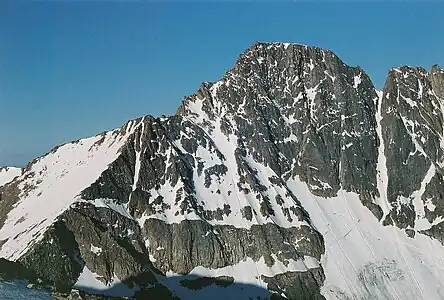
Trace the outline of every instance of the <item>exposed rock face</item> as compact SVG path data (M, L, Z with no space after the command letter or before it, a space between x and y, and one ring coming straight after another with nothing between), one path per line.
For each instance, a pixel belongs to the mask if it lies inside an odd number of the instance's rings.
M312 300L321 299L325 299L320 293L316 292L318 287L321 285L325 278L320 269L318 272L290 272L279 274L273 277L269 277L263 276L264 281L267 283L267 288L276 293L272 295L271 299L286 299L280 295L285 295L286 298L293 299L308 299Z
M405 67L391 69L384 90L382 105L382 131L384 140L386 141L384 151L387 161L388 178L387 199L391 207L390 214L386 222L390 223L394 221L398 227L425 231L439 239L443 238L438 232L441 225L440 219L443 214L443 203L442 199L444 151L443 144L443 99L442 88L444 84L444 72L435 65L429 73L425 69Z
M30 163L22 175L0 189L0 256L23 263L40 277L61 289L94 287L104 293L112 294L118 286L125 286L126 296L192 299L236 291L236 296L300 299L370 299L376 295L381 299L418 299L439 291L439 285L444 279L425 264L412 271L409 263L420 264L405 245L409 239L416 249L433 249L435 254L444 254L441 224L443 213L443 122L444 72L436 65L428 73L424 69L404 67L390 70L384 91L377 91L363 70L345 65L333 52L313 47L276 43L256 43L240 56L234 67L215 83L203 83L195 94L185 98L175 116L158 118L150 116L131 121L119 129L55 148L45 156ZM35 215L36 203L49 206ZM431 278L417 279L422 272L430 272ZM379 249L396 242L394 251Z
M8 261L2 258L0 258L0 280L13 280L15 279L28 280L31 282L36 282L37 278L36 274L21 264L17 262L14 262Z

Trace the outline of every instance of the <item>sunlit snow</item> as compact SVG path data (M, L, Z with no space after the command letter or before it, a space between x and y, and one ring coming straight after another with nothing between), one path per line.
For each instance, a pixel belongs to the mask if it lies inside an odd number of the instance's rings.
M110 131L98 136L63 145L51 153L35 161L30 170L16 180L20 180L31 173L32 177L19 184L21 191L20 199L9 213L3 226L0 230L0 241L5 241L0 250L0 256L11 260L15 260L28 250L31 244L37 242L42 238L45 231L63 211L67 209L77 198L80 192L86 188L97 179L110 163L116 159L120 149L134 129L134 123L130 122L125 133L121 134L117 131ZM31 189L27 191L30 184Z
M20 168L12 167L2 167L4 168L0 168L0 187L8 183L21 174L21 170Z

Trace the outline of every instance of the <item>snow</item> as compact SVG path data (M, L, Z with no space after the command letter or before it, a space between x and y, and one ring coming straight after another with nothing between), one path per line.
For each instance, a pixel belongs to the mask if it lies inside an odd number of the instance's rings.
M22 169L14 167L0 167L0 187L12 181L13 179L21 174Z
M289 222L282 209L296 205L291 197L287 196L287 191L283 188L271 184L269 178L276 175L270 168L258 163L251 157L247 157L244 162L252 169L257 169L259 183L267 187L267 195L275 209L275 216L267 217L262 216L260 205L255 193L246 194L238 189L237 184L240 178L234 153L238 145L237 137L233 135L226 136L220 129L221 117L210 121L214 124L211 129L202 124L210 119L202 109L200 99L188 104L188 109L192 112L186 118L198 125L200 125L206 136L212 141L219 152L223 154L225 159L221 159L216 155L215 150L199 146L196 152L195 159L204 163L204 169L217 165L224 164L227 168L227 172L219 177L212 176L211 185L207 188L204 184L204 172L199 176L198 172L194 172L195 193L198 203L201 203L206 210L215 210L219 208L223 208L224 204L229 204L231 212L228 216L224 215L222 220L211 220L206 222L212 225L221 225L230 224L237 228L249 228L253 225L273 223L283 227L298 227L305 223L299 221L297 217L293 216L293 211L289 209L294 221ZM201 219L197 215L175 215L177 205L174 204L175 192L179 186L171 187L168 182L160 189L159 194L171 205L172 209L165 212L165 216L157 214L139 219L139 224L143 224L144 220L148 218L157 218L169 223L178 223L185 219ZM242 211L247 205L253 209L253 217L251 221L243 217ZM220 117L224 115L225 108L221 105L221 101L215 101L215 110L219 112ZM281 209L276 202L276 197L279 193L284 201ZM231 116L225 114L225 118L231 122L231 126L235 129L236 125L232 120ZM179 140L174 143L176 148L183 150ZM296 139L293 134L285 142ZM315 97L315 91L309 95Z
M284 138L283 142L285 143L292 142L292 143L294 142L298 142L297 136L295 134L291 133L289 137Z
M97 278L101 278L102 276L92 272L85 266L82 271L74 286L74 288L83 289L88 288L92 289L103 290L107 289L107 286L101 281Z
M300 260L289 259L285 264L273 256L275 263L271 266L266 265L263 257L258 262L248 258L236 264L217 269L209 269L201 266L195 267L186 277L168 271L168 278L156 275L159 281L164 282L180 297L190 300L190 290L181 286L178 280L203 276L233 276L236 284L265 289L261 275L272 276L291 271L303 272L323 265L326 277L322 292L327 300L352 299L435 299L444 298L444 261L444 249L439 242L419 233L410 239L404 231L392 226L383 226L361 202L357 194L340 190L335 197L325 198L314 196L309 190L333 188L327 183L315 178L316 184L309 187L297 177L288 180L287 187L298 198L313 224L309 224L292 215L294 221L289 221L282 211L298 205L288 194L286 187L272 184L270 178L277 176L270 167L255 161L251 155L241 158L248 167L255 171L258 183L266 187L260 195L268 198L275 212L273 216L263 216L256 192L244 193L237 188L240 177L234 153L238 146L238 137L224 134L221 129L222 117L236 130L232 115L228 114L224 102L217 100L217 91L225 83L222 79L209 88L214 105L215 116L210 118L202 109L202 99L185 102L190 113L183 117L200 127L204 132L205 145L199 145L194 156L195 162L204 162L204 170L222 164L227 167L227 173L220 175L212 175L210 187L205 186L205 172L193 172L194 192L198 203L206 210L216 210L229 203L231 214L223 216L223 220L207 220L210 225L231 225L237 228L243 228L270 223L286 228L312 225L324 236L326 249L320 261L307 256ZM22 189L28 184L35 186L26 196L23 192L20 200L9 214L4 227L0 229L0 240L6 241L0 251L0 257L17 260L29 249L31 242L38 242L44 232L62 212L76 202L82 202L78 194L95 181L111 162L116 159L120 148L137 129L140 135L134 136L135 164L132 191L136 189L139 180L142 154L142 137L145 129L143 118L141 122L130 122L125 133L119 135L114 131L99 136L62 146L52 153L36 161L30 169L35 175L19 184ZM163 196L163 201L172 209L160 210L150 216L144 215L136 220L141 227L148 218L160 219L169 224L190 220L202 220L195 212L182 215L176 201L176 194L183 186L181 180L173 187L167 179L165 184L148 192L154 197ZM384 149L386 141L382 140L382 92L377 90L376 107L376 131L379 141L377 168L377 187L380 196L375 201L383 210L384 219L389 213L392 207L387 198L388 174ZM427 229L444 220L440 217L430 223L425 217L425 209L435 210L432 199L422 200L427 185L438 172L432 163L418 188L409 198L399 197L400 203L413 204L416 213L415 230ZM85 266L75 286L83 290L117 296L132 295L138 290L121 283L115 274L110 283L101 282L101 277ZM127 204L121 204L117 199L96 199L87 203L113 210L129 219L135 219L129 214ZM170 158L178 155L178 151L185 152L178 138L162 155L166 156L167 164L171 162ZM402 117L417 150L425 156L424 151L416 140L415 123ZM304 90L313 113L318 85ZM254 216L251 221L243 217L242 211L245 206L251 207ZM0 169L0 184L14 176ZM318 131L334 122L343 121L354 116L341 115L339 119L320 126ZM97 255L102 255L103 249L91 244L90 251ZM360 74L352 79L354 88L358 88L362 80ZM398 102L401 98L413 107L416 103L398 93ZM293 115L284 118L288 125L298 122ZM245 101L253 101L245 99L236 112L243 117ZM298 138L291 132L284 142L294 142ZM213 286L199 291L202 295L220 287ZM240 298L244 292L233 290L233 294ZM279 194L284 202L278 205L276 199ZM344 143L343 150L351 147L353 143ZM343 135L351 136L357 133L343 131ZM180 134L185 137L189 134L189 128ZM298 101L304 96L301 92L294 100ZM313 71L314 65L311 59L308 67ZM155 257L149 253L149 259L155 263ZM93 146L103 139L102 146ZM258 62L262 63L265 58L257 57ZM163 247L159 246L154 251L163 251ZM335 80L328 72L324 71L325 75ZM424 88L419 81L421 95ZM223 158L216 155L216 150L222 154ZM17 179L25 179L25 173ZM19 233L20 239L13 239Z
M404 97L401 93L400 96L407 104L409 104L412 108L417 106L417 103L410 98L406 97Z
M315 110L315 99L316 97L319 84L314 87L310 88L306 88L306 93L307 97L310 101L309 107L310 109L310 115L312 116L316 115L314 114Z
M101 207L110 209L118 213L127 218L132 219L134 218L129 214L129 213L125 204L121 204L118 200L112 199L105 199L101 198L91 201L85 201L79 198L77 202L85 202L91 204L92 204L96 207L100 208Z
M6 241L0 249L0 256L10 260L16 260L28 250L31 244L39 241L46 230L62 212L69 208L71 204L78 200L79 193L96 181L109 164L118 157L120 149L134 129L135 122L129 122L126 132L120 133L116 130L107 132L101 135L81 140L61 146L47 155L36 160L28 171L16 179L21 181L18 185L21 191L20 199L8 214L4 225L0 230L0 240ZM35 187L27 193L23 192L27 185ZM26 175L31 177L26 179Z
M90 247L91 252L92 252L97 255L100 255L102 252L102 248L98 247L95 246L91 244L91 249Z
M423 230L430 229L432 225L425 217L425 204L422 199L422 197L424 194L426 187L431 180L436 174L436 170L435 165L431 164L421 183L419 190L415 191L411 194L412 202L414 206L416 214L415 227L416 230Z
M330 184L319 179L315 177L312 179L317 182L317 185L311 185L312 190L313 190L322 189L320 190L327 189L332 189L332 188Z
M388 201L387 197L388 177L387 163L385 155L385 146L382 134L382 102L384 98L382 91L376 91L378 97L375 100L377 105L376 116L375 116L377 124L376 128L376 132L379 140L378 157L377 166L377 187L379 194L379 198L377 198L377 203L383 211L383 219L387 216L391 209L391 205Z
M95 294L102 294L102 295L119 297L128 296L133 296L140 288L136 286L132 288L123 283L114 275L112 281L108 283L103 283L103 277L95 273L88 269L85 265L77 281L73 287L77 289L81 290ZM102 278L102 280L99 279Z
M415 146L416 151L418 152L425 157L427 157L427 155L424 150L423 148L418 142L416 138L417 136L419 137L416 132L415 128L420 127L417 123L411 120L410 120L403 116L400 116L401 119L404 125L407 132L410 136L412 142Z
M308 63L308 66L311 72L313 70L315 66L313 62L313 59L310 58L310 63Z
M134 178L133 181L133 185L132 189L133 191L136 189L139 177L140 168L141 164L141 157L142 141L144 130L145 129L144 124L145 117L143 117L141 122L139 126L141 126L141 130L139 140L137 141L135 138L135 144L138 142L138 149L140 150L136 151L135 170ZM137 149L136 144L135 147L135 149Z
M178 190L183 187L183 182L179 180L175 186L171 186L170 181L166 180L164 185L163 185L158 189L152 189L150 192L154 198L161 196L163 197L163 202L171 207L171 209L161 210L155 214L149 215L144 214L136 220L142 228L147 219L154 218L161 220L169 224L175 223L179 223L184 220L200 220L199 216L194 212L184 215L180 214L180 207L176 203L176 195ZM166 161L169 162L171 157L175 152L174 148L170 148L166 154ZM183 199L186 195L183 193L181 197Z
M211 95L213 98L213 99L217 98L217 92L219 88L223 85L224 81L223 80L219 80L221 81L218 81L211 86L210 91Z
M314 225L325 238L326 251L321 260L321 264L325 270L326 279L321 291L327 300L358 299L406 299L444 299L444 261L439 258L444 256L444 249L439 242L421 234L416 234L414 239L410 238L401 230L392 226L382 226L371 212L361 204L358 194L340 191L336 197L326 199L312 195L305 184L296 177L287 183L306 209Z
M269 167L256 162L251 156L247 156L245 160L252 170L257 170L257 177L260 183L266 187L266 192L264 192L268 197L272 207L274 208L274 215L267 218L263 217L260 211L260 204L254 194L250 193L246 195L239 193L239 197L245 197L249 199L249 204L256 213L254 217L256 220L257 224L273 223L284 228L297 227L304 225L310 226L304 221L299 221L297 216L294 215L290 208L292 206L300 206L295 203L293 199L287 196L287 192L284 187L272 184L269 180L270 177L276 176L275 172ZM287 218L283 213L283 209L289 208L293 221L289 222ZM281 195L283 202L280 207L276 201L276 195Z
M354 82L353 86L355 89L358 88L359 84L361 84L362 80L361 78L361 74L360 74L356 76L354 76Z
M418 99L422 100L423 92L423 86L420 79L418 77Z
M275 261L272 266L267 266L263 257L261 257L258 262L250 258L248 258L234 265L216 269L210 269L199 266L190 271L189 275L194 275L210 277L227 276L231 276L236 278L236 282L262 285L262 282L257 277L258 274L265 276L272 277L278 274L289 272L302 272L310 270L310 269L319 267L319 263L315 258L307 256L300 260L296 260L290 259L287 261L288 265L286 267L283 262L279 261L275 255L271 255ZM170 272L166 276L178 275ZM257 274L256 274L250 270L255 270Z
M267 284L261 279L262 275L270 277L290 271L301 272L319 267L319 264L315 258L307 256L300 260L296 261L291 259L287 261L287 267L274 256L275 263L271 266L267 266L263 257L256 261L248 258L234 265L216 269L211 269L200 266L196 267L187 276L181 276L171 271L167 272L167 278L156 275L157 280L165 284L181 299L214 299L219 294L214 291L221 287L214 286L208 287L198 291L193 291L180 285L179 281L186 279L195 279L201 277L210 277L229 276L234 278L234 283L223 290L223 295L226 296L232 294L235 299L248 299L253 296L258 297L268 297L269 293L266 289Z
M324 74L330 78L333 83L335 82L336 77L329 74L330 73L326 70L324 70Z
M317 86L313 88L310 88L306 89L306 93L309 100L314 101L315 98L317 93L316 91L318 86Z
M431 200L433 199L427 199L425 203L425 205L429 211L434 211L436 207L432 202Z

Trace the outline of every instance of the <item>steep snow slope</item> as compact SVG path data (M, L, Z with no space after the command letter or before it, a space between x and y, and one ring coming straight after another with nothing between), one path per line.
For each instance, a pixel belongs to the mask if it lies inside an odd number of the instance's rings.
M139 289L137 286L130 288L124 284L117 278L113 278L112 282L105 283L101 281L101 276L92 272L85 266L77 281L74 286L75 289L81 290L95 294L101 293L107 296L121 297L128 296L133 296Z
M326 251L321 260L326 279L322 288L322 294L329 300L360 299L444 299L444 248L440 242L424 235L418 234L413 238L408 237L405 232L393 226L382 226L369 210L362 206L357 194L340 191L336 197L326 199L312 195L305 184L296 179L290 181L289 185L295 192L308 212L316 227L324 236L326 247Z
M22 170L21 168L11 167L0 167L0 187L8 183L21 174Z
M0 231L0 240L2 244L0 251L0 257L15 261L43 237L45 231L61 213L70 207L78 198L80 192L90 185L118 156L121 147L137 125L136 121L128 123L124 132L120 130L113 130L91 138L84 139L55 148L51 153L34 161L14 183L21 192L18 196L18 200L8 212L1 212L7 215Z

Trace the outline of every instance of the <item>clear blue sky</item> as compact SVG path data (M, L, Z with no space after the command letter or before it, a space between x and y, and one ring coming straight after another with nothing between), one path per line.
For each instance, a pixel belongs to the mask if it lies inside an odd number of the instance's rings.
M422 65L428 69L434 62L444 66L444 2L414 1L347 1L343 2L323 1L258 3L227 1L220 3L213 1L162 3L117 1L49 1L31 2L2 0L0 4L0 165L24 165L33 158L46 152L55 145L117 127L127 120L148 114L173 114L183 97L196 91L200 82L217 80L233 65L238 55L256 41L280 41L302 43L331 49L348 64L361 66L368 72L377 87L382 87L389 67L400 65Z

